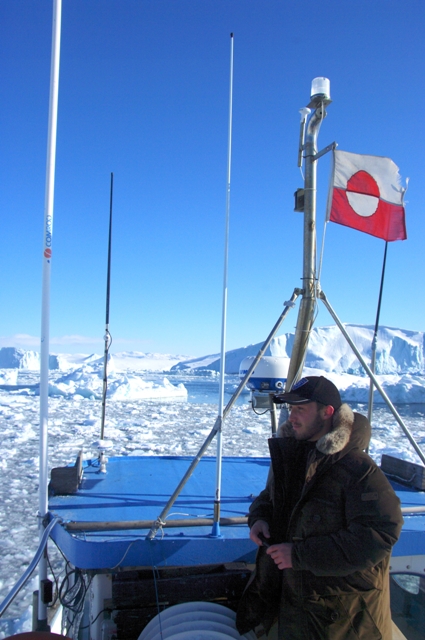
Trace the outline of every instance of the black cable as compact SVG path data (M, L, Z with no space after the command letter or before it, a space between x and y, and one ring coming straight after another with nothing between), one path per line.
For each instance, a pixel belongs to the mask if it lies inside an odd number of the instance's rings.
M76 615L82 611L84 605L84 601L92 580L92 578L87 586L82 571L79 568L67 570L59 590L59 600L63 607L71 611ZM71 606L71 602L66 600L66 595L73 591L72 599L75 604ZM75 575L74 584L70 587L70 578ZM69 567L69 562L67 562L67 566Z
M98 613L94 619L88 625L82 626L79 627L79 630L83 630L88 628L98 619L101 614L105 612L109 612L112 613L113 609L109 607L107 607L98 612Z
M255 414L259 416L265 415L266 413L270 411L270 409L267 409L261 413L257 411L256 410L254 406L252 406L252 409Z

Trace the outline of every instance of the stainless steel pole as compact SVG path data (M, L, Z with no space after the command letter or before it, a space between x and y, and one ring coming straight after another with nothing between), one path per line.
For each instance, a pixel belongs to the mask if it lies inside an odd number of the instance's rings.
M316 303L316 181L317 165L315 156L317 152L317 139L321 124L326 114L324 102L321 102L312 114L308 123L304 146L305 168L304 207L304 228L303 277L303 292L299 310L293 347L286 385L287 392L299 378L304 364L309 337L314 319L314 311Z

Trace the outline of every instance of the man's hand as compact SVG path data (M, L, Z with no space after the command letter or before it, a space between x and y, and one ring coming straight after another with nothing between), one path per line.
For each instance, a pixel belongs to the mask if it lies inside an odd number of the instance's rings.
M271 546L267 549L266 553L271 556L278 568L284 570L282 569L292 568L292 559L291 555L292 549L292 543L283 543L277 544Z
M292 568L292 559L291 555L293 543L282 543L268 546L266 553L271 556L273 560L280 570L281 569ZM270 538L269 526L268 523L262 520L257 520L250 531L250 539L259 546L263 546L263 542L257 535L262 534L266 540Z
M263 546L263 542L261 540L258 536L259 533L263 535L266 539L270 538L269 526L267 522L261 520L257 520L253 526L250 531L250 538L253 542L259 546Z

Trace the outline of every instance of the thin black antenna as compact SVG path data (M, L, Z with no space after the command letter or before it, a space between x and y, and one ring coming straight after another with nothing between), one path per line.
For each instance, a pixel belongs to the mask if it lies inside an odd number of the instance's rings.
M107 367L109 351L112 341L112 337L109 330L110 290L111 262L112 221L113 199L113 173L111 173L110 194L110 205L109 228L108 251L107 274L106 307L105 334L104 339L105 343L104 354L103 383L102 405L101 426L101 433L100 437L103 441L104 435L106 403L107 385Z
M380 314L386 266L388 242L386 240L385 246L379 294L376 318L371 348L371 369L372 373L375 373L375 369L377 345L377 340L379 325ZM368 407L368 419L371 424L373 409L373 397L374 385L372 379L370 380Z

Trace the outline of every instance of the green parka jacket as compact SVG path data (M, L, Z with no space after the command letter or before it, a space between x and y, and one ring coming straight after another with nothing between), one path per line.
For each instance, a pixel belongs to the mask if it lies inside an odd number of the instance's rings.
M382 471L364 451L370 439L370 424L364 416L353 412L345 403L334 413L332 430L317 441L316 446L309 455L302 494L289 517L285 518L287 530L283 530L282 523L288 489L291 485L297 448L301 444L295 439L289 421L280 428L279 437L269 440L272 469L266 489L256 498L250 508L249 521L250 528L258 520L264 520L270 525L271 543L292 542L292 569L279 570L262 546L258 551L255 570L242 597L237 615L237 626L240 633L245 633L262 622L267 630L278 615L280 640L392 640L389 601L389 579L388 572L391 549L399 537L403 520L398 499Z

